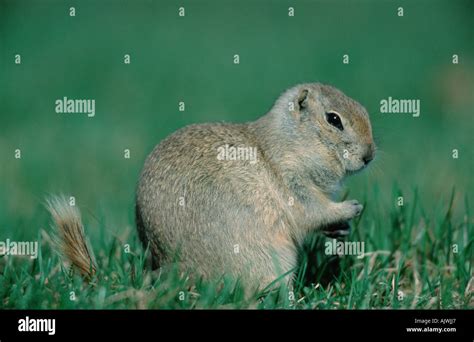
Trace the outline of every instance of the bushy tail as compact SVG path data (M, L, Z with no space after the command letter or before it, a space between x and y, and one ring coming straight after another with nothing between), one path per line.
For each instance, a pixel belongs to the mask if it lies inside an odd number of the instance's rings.
M56 227L56 234L55 241L59 252L65 261L70 263L73 267L79 271L82 276L89 278L95 274L97 269L95 258L92 250L87 242L79 210L75 206L71 206L65 197L55 197L48 198L46 206L52 217Z

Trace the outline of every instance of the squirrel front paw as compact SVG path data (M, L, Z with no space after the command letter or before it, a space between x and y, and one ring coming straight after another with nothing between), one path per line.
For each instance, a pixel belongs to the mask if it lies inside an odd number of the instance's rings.
M345 220L349 220L357 216L359 216L363 209L363 206L356 200L348 200L343 202L339 203L341 212L341 219Z

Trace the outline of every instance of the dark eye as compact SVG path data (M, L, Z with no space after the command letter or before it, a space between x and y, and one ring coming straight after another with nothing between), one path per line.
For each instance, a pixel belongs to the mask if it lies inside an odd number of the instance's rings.
M344 129L340 118L336 113L332 112L328 112L327 114L326 112L326 118L327 122L337 128L342 131Z

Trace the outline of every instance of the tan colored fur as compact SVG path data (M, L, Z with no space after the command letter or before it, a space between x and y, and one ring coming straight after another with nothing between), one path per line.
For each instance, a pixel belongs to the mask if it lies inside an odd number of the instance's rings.
M290 283L296 265L298 249L309 232L325 229L329 226L347 227L347 222L360 213L363 207L354 200L338 202L332 200L345 176L364 168L375 152L369 116L362 106L335 88L317 83L297 85L282 94L268 113L256 121L243 124L230 124L222 123L190 125L175 132L155 147L146 160L138 184L136 195L136 218L139 237L145 246L149 246L155 267L177 262L180 269L207 278L232 277L239 280L249 289L263 288L283 274L290 274L283 280ZM60 247L64 255L86 276L94 275L96 267L93 255L87 245L78 210L68 205L64 199L52 199L48 206L58 228ZM227 144L239 147L255 147L257 151L257 162L217 159L218 148ZM341 131L328 123L326 112L338 112L345 129ZM290 101L295 107L290 111ZM350 154L344 158L345 151Z
M364 167L361 157L374 152L369 117L364 108L335 88L315 83L295 86L282 94L268 114L256 121L244 124L205 124L188 126L176 132L160 143L147 158L137 189L137 227L143 243L151 245L151 250L156 266L178 261L184 269L206 277L219 277L224 274L239 278L247 287L262 288L285 272L291 272L296 265L297 251L302 241L310 231L351 219L360 213L362 206L355 201L335 202L331 199L345 175ZM254 164L244 161L221 161L216 158L217 147L224 145L257 147L258 161ZM325 113L332 110L339 112L346 130L342 133L327 123ZM350 151L350 158L343 158L342 147ZM179 206L179 198L184 198L185 206ZM293 102L295 110L289 111L289 102ZM237 245L240 253L234 252Z
M87 242L79 210L74 206L70 206L67 200L63 197L53 197L47 200L47 208L51 215L55 223L56 231L55 242L63 260L70 262L72 266L78 270L80 274L86 277L92 277L95 273L97 268L94 255Z

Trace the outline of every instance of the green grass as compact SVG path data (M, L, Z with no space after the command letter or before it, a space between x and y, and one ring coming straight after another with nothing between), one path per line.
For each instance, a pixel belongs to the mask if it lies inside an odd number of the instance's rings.
M77 17L68 17L69 5L59 0L0 0L0 233L0 240L40 241L41 255L37 260L18 257L0 257L0 308L315 308L328 309L365 308L473 308L473 237L474 151L472 147L474 88L473 1L424 0L403 2L405 17L396 16L398 4L391 1L319 1L291 0L297 14L293 19L287 16L288 1L247 1L183 0L187 18L178 18L175 0L87 1L75 2ZM286 288L244 299L243 290L228 281L202 282L193 287L173 271L151 272L134 227L134 193L140 169L152 147L176 129L195 122L238 121L254 120L266 112L281 91L299 82L318 81L334 85L364 105L369 111L378 148L377 156L368 170L347 180L344 197L358 200L366 206L347 240L365 242L365 258L344 257L340 259L323 255L325 238L317 234L307 238L292 302ZM90 284L63 268L50 243L51 221L43 204L49 193L75 196L100 267L97 276ZM63 97L96 99L96 116L92 118L55 114L53 101ZM421 100L421 117L380 113L380 100L390 97ZM123 54L131 53L132 64L123 65ZM14 54L22 54L22 65L14 65ZM186 112L178 112L178 101L186 101ZM239 66L231 62L235 52L241 55ZM342 54L350 54L350 64L342 65ZM123 159L123 149L131 149L131 159ZM452 54L459 54L459 65L451 64ZM14 150L22 149L22 159L14 159ZM404 207L396 206L398 196L404 197ZM459 150L459 159L452 159L452 149ZM125 253L125 244L129 244L131 253ZM77 299L70 299L73 290Z
M354 224L350 240L366 241L366 255L362 258L348 257L329 257L324 255L322 245L327 238L317 234L308 239L303 257L299 276L292 293L285 287L257 293L249 298L238 284L224 280L200 281L196 284L191 284L174 270L151 271L147 264L145 253L138 243L135 232L125 231L119 236L106 236L103 241L92 243L97 254L99 269L97 274L90 282L86 282L69 269L64 267L54 252L49 236L42 231L38 238L42 246L39 258L33 261L9 257L0 259L0 288L1 308L59 308L63 309L86 308L104 309L137 308L183 309L194 308L235 308L338 309L407 308L436 309L473 308L472 289L474 226L469 217L468 202L457 204L463 205L467 216L457 220L452 217L454 196L447 203L428 214L419 202L415 193L409 197L411 204L400 207L393 206L385 213L378 213L369 204L360 218ZM132 254L125 251L125 242L131 242ZM457 253L452 252L454 243L458 246Z

